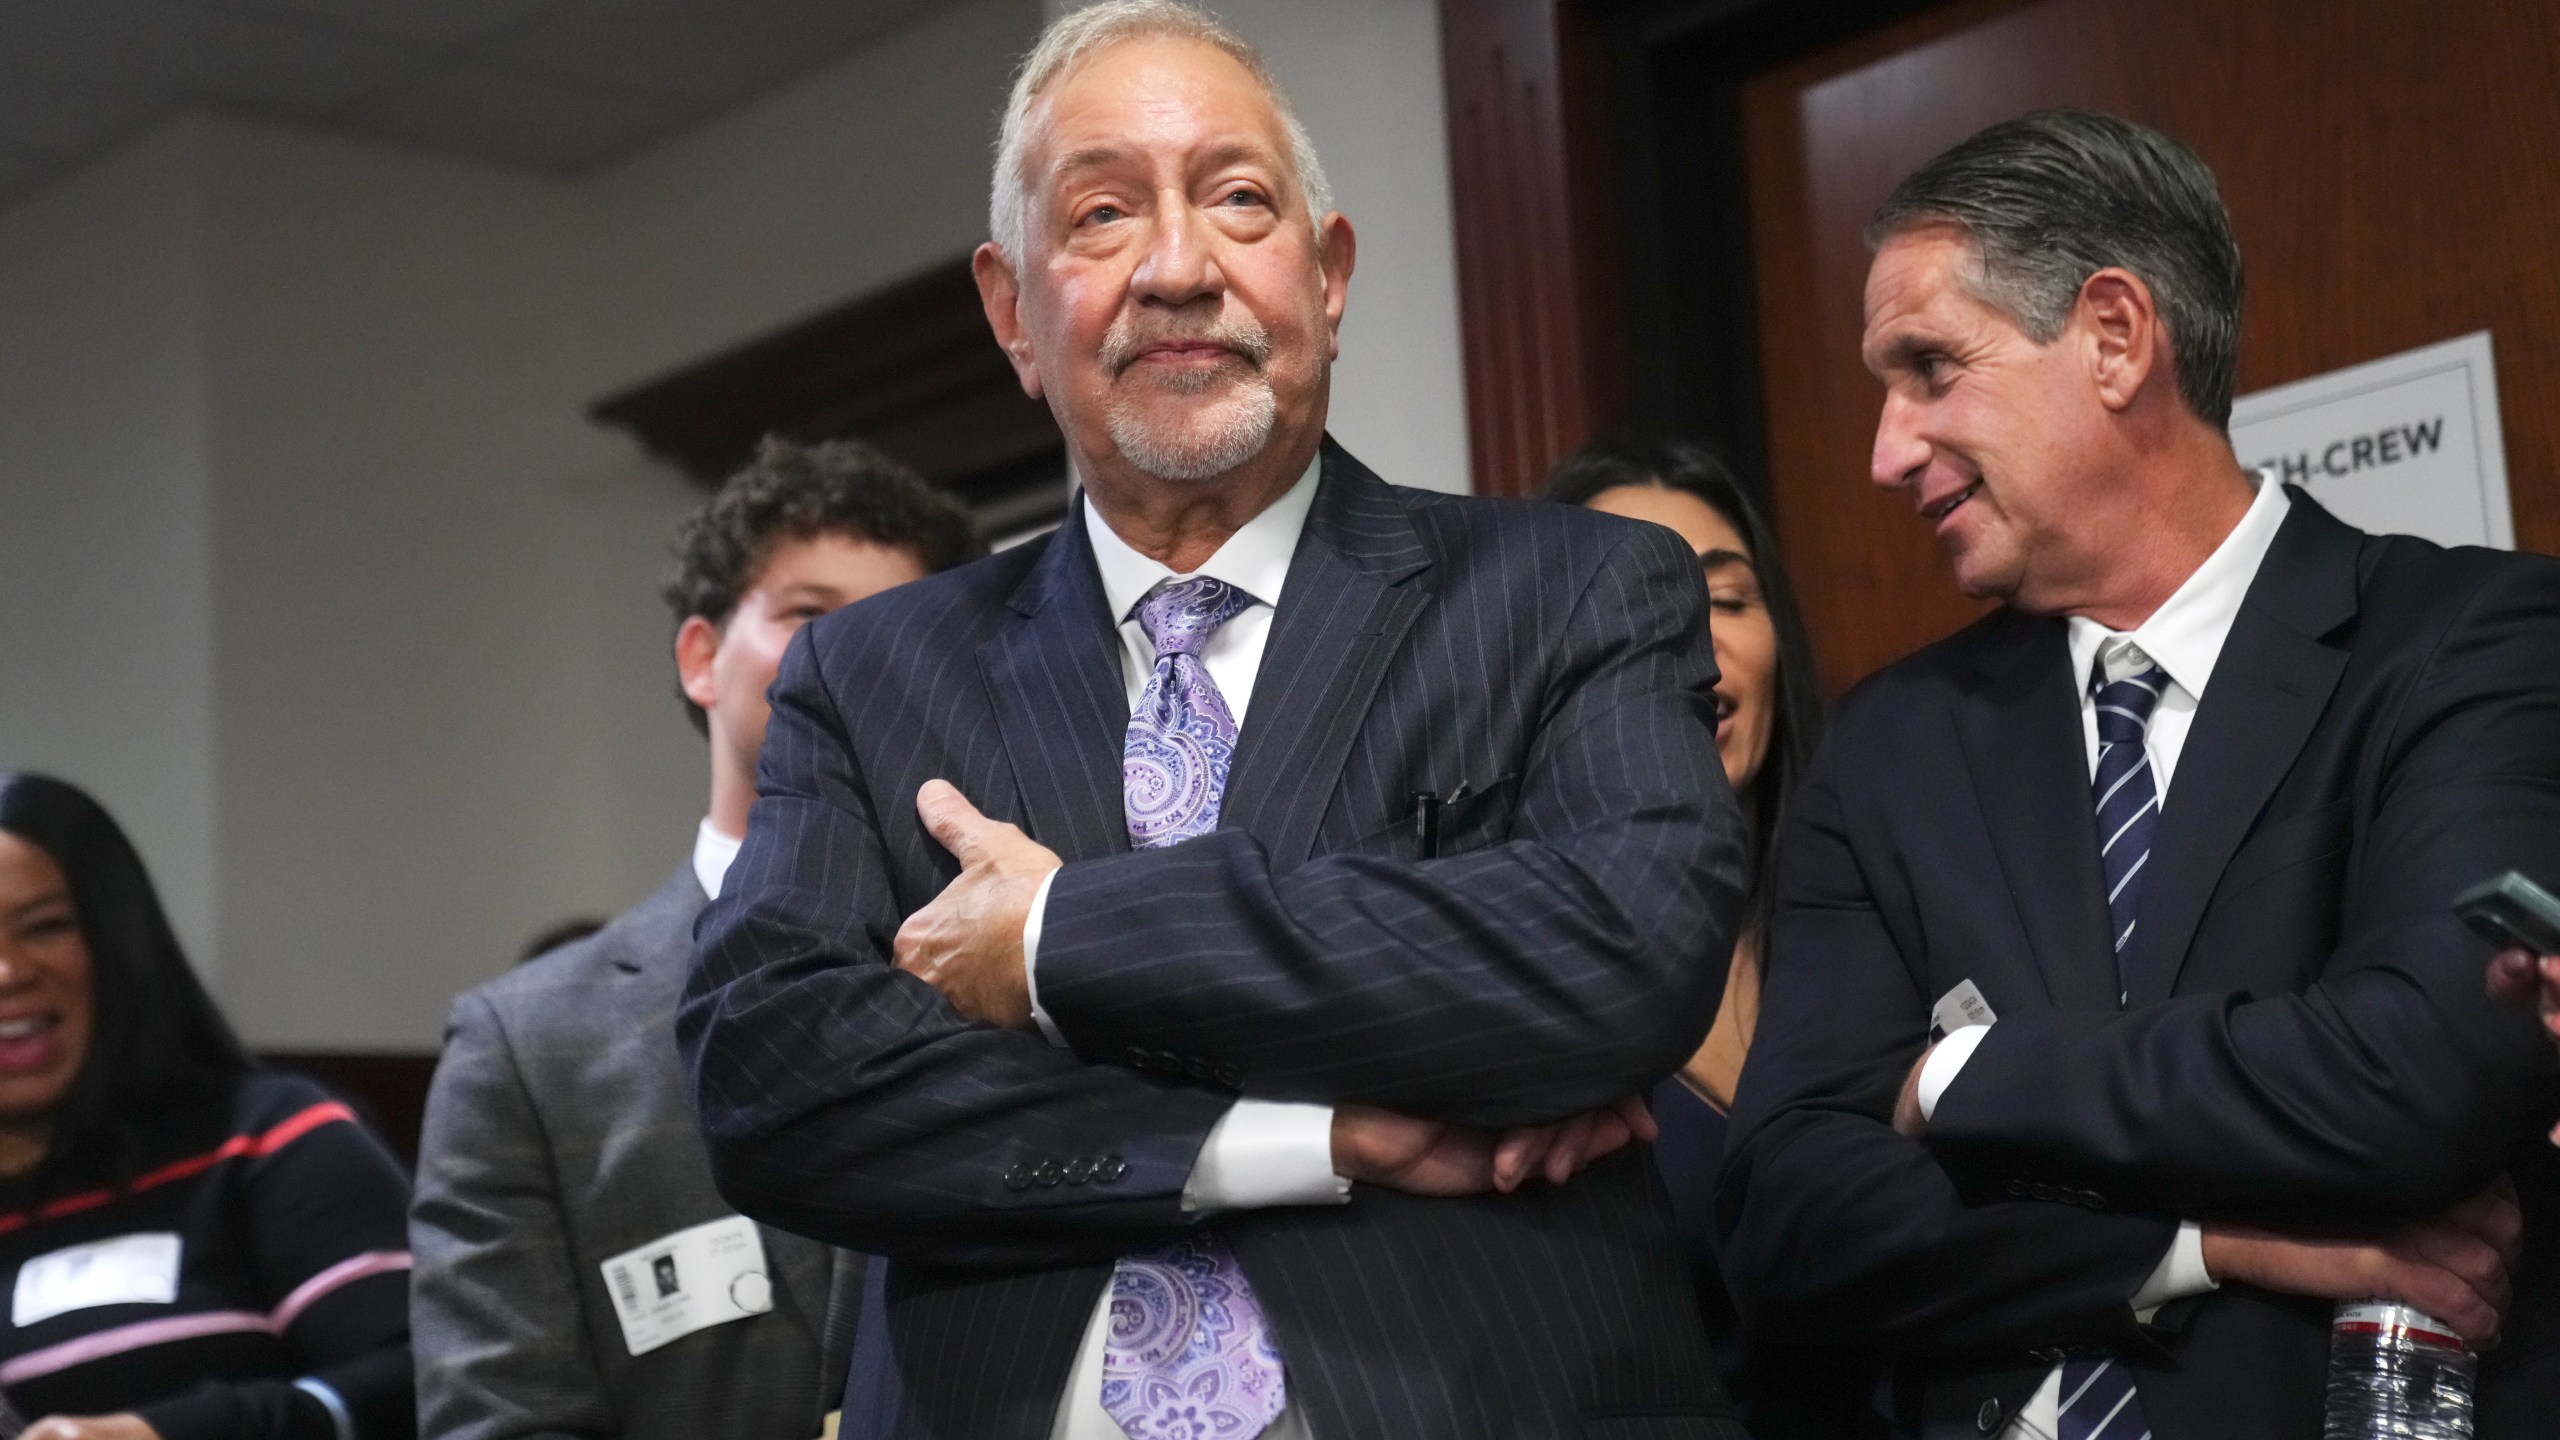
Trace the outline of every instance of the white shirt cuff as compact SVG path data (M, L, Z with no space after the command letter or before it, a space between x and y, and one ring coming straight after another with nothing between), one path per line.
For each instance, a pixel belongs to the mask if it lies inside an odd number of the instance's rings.
M1332 1205L1348 1203L1350 1183L1333 1172L1331 1143L1333 1106L1241 1099L1211 1128L1183 1192L1183 1210L1198 1213L1292 1205Z
M2219 1289L2219 1283L2205 1267L2201 1242L2201 1227L2196 1221L2182 1222L2169 1250L2130 1301L2138 1319L2147 1324L2158 1308L2170 1302Z
M1066 1049L1068 1041L1040 1003L1036 971L1036 959L1044 921L1046 904L1057 870L1053 869L1043 877L1030 904L1023 927L1022 948L1027 994L1032 1018L1040 1031L1054 1045Z
M1933 1120L1935 1109L1942 1095L1989 1032L1989 1024L1958 1029L1937 1044L1923 1064L1917 1087L1917 1103L1924 1121Z

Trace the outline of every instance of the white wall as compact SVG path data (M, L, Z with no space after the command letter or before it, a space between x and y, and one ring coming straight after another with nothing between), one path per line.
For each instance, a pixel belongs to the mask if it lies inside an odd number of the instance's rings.
M202 265L197 205L203 163L199 127L176 126L0 216L0 738L0 767L47 770L87 786L119 817L146 853L183 944L208 975L219 968L219 912L214 860L214 790Z
M576 540L589 515L575 479L614 451L578 418L571 218L556 185L257 125L210 123L206 206L215 494L218 871L226 921L223 1000L252 1042L285 1048L397 1048L430 1044L453 991L503 965L523 939L570 908L615 909L656 874L617 874L603 795L653 777L613 774L602 764L595 717L606 707L645 702L598 685L597 580ZM665 790L658 859L672 864L701 784ZM660 632L644 589L617 606L636 641ZM652 491L634 482L620 504L644 509Z
M1391 482L1459 492L1470 489L1449 172L1436 8L1432 0L1221 0L1220 16L1262 49L1318 147L1339 208L1353 223L1359 245L1332 392L1328 429L1341 443Z
M625 907L683 862L706 785L703 748L672 697L668 623L655 595L666 526L700 494L583 415L590 401L966 251L981 238L989 147L1007 73L1040 24L1042 0L978 0L946 10L742 113L604 172L563 184L226 118L190 118L0 218L0 764L48 765L93 786L133 829L189 941L248 1040L269 1048L430 1049L451 995L505 967L525 937L558 917ZM1363 244L1334 402L1334 431L1391 479L1459 490L1467 477L1436 34L1429 0L1243 0L1228 16L1265 46L1304 111Z
M577 188L590 232L593 346L603 384L646 378L971 250L982 240L992 137L1011 67L1041 25L1037 0L976 0L937 16L754 108L590 179Z
M245 122L210 120L207 247L211 260L216 566L223 583L214 665L221 712L219 874L231 942L222 996L254 1043L281 1048L413 1048L432 1044L451 994L502 968L533 932L571 912L611 913L645 894L684 860L705 793L705 753L672 694L668 620L655 594L667 527L700 492L583 417L590 400L961 252L978 237L979 186L949 172L982 169L992 107L951 105L948 93L993 91L1038 21L1029 0L982 0L930 20L748 111L639 159L567 186Z

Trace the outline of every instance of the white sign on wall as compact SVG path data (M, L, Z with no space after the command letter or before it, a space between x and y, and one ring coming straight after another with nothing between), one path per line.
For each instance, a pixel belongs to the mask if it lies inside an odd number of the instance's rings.
M2242 465L2272 467L2282 481L2298 484L2344 521L2370 532L2411 534L2442 543L2513 547L2513 534L2490 334L2480 332L2241 397L2234 404L2229 434Z

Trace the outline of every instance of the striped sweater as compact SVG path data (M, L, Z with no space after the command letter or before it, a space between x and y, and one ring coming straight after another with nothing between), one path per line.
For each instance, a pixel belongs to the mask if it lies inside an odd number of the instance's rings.
M0 1217L0 1283L12 1304L0 1333L0 1390L21 1416L137 1412L167 1440L383 1440L415 1434L407 1318L406 1179L397 1163L340 1102L298 1077L262 1073L245 1076L228 1095L170 1120L144 1168L123 1183L47 1188L54 1198Z

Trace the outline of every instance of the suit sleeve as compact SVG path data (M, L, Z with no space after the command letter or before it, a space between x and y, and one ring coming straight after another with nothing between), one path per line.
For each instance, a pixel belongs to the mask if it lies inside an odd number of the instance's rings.
M1056 875L1043 924L1039 974L1042 1003L1079 1053L1106 1058L1156 1049L1231 1066L1257 1098L1372 1103L1487 1127L1550 1120L1632 1093L1675 1068L1695 1047L1715 1012L1742 898L1744 828L1716 754L1710 691L1716 678L1696 557L1668 531L1636 526L1594 567L1561 632L1506 843L1427 862L1337 853L1279 873L1251 835L1228 829L1171 848L1067 865ZM1179 946L1131 946L1130 935L1180 935Z
M417 1266L411 1299L422 1431L447 1440L558 1440L610 1432L616 1419L590 1351L580 1288L548 1149L501 1022L488 998L473 992L456 1001L427 1104L409 1233Z
M2175 1206L2193 1216L2287 1226L2389 1225L2437 1213L2487 1185L2560 1098L2560 1065L2529 1015L2490 1003L2482 981L2489 950L2450 914L2457 891L2512 867L2551 880L2560 867L2560 568L2538 560L2504 565L2475 591L2412 676L2370 783L2375 800L2347 878L2343 936L2317 981L2298 994L2185 996L2118 1017L2040 1017L1997 1025L1940 1100L1931 1142L1956 1165L2060 1177L2140 1206Z
M676 1030L717 1184L730 1203L751 1217L852 1250L955 1266L1022 1268L1100 1260L1173 1237L1194 1221L1179 1203L1197 1151L1233 1098L1201 1086L1151 1079L1117 1066L1088 1065L1037 1036L966 1021L928 984L889 965L890 945L906 911L894 891L871 796L806 630L790 646L777 677L749 833L720 896L698 921L696 955Z
M1843 1345L1881 1343L1909 1353L1984 1354L2073 1345L2144 1354L2149 1349L2128 1302L2171 1243L2177 1225L2165 1216L2099 1212L2053 1201L2000 1199L1975 1204L1927 1148L1890 1128L1891 1107L1926 1038L1928 1003L1915 979L1917 935L1896 932L1885 916L1911 913L1889 870L1869 879L1844 799L1861 777L1844 773L1838 734L1794 798L1777 853L1778 884L1759 1023L1739 1088L1716 1202L1726 1276L1747 1322L1773 1339Z

